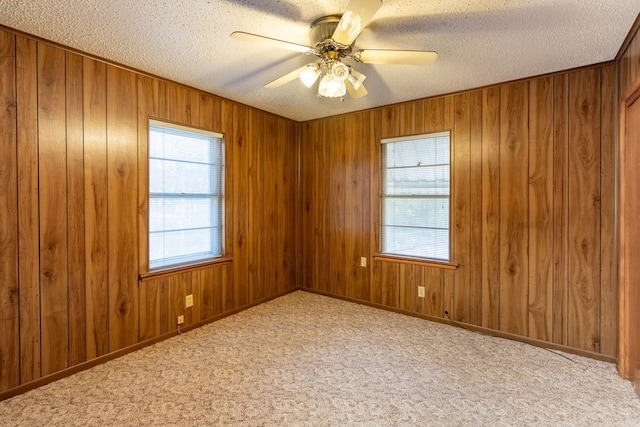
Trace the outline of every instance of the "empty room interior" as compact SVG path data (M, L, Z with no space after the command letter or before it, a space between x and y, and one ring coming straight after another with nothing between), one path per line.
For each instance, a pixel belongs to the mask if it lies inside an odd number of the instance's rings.
M640 95L640 0L586 2L578 0L476 1L327 0L321 1L196 0L187 2L0 1L0 425L30 425L9 410L21 399L32 399L21 414L30 417L42 394L59 384L150 354L163 362L193 349L222 352L190 382L199 383L208 414L235 413L234 418L184 419L187 405L162 406L175 425L239 424L250 425L300 424L323 425L489 425L574 425L550 408L529 418L462 397L460 418L441 418L426 399L388 409L405 387L416 392L465 377L466 367L450 375L376 376L385 367L398 374L403 363L434 364L437 346L452 364L505 364L512 350L474 350L478 339L490 346L510 345L527 352L549 359L550 375L588 377L594 374L565 375L577 364L605 370L633 396L617 420L640 422L640 274L633 269L640 252L640 107L634 103ZM259 364L279 353L292 368L289 384L247 400L269 408L269 418L236 403L207 400L205 377L236 385L246 375L258 388L280 360L271 360L259 374L212 366L247 357ZM359 380L358 362L365 366L371 388L360 389L365 399L350 406L330 400L277 404L279 393L307 396L294 387L310 366L319 377L303 387L319 395L348 396L348 384L329 386L322 379L327 371L349 372ZM462 378L467 392L490 395L491 383ZM517 367L497 376L518 388ZM132 425L149 407L113 424ZM116 374L107 374L93 386L106 389ZM402 357L377 354L394 348L406 351ZM168 389L181 382L163 370ZM390 385L377 402L378 379ZM139 424L162 425L162 418L148 417ZM297 343L280 352L269 345ZM442 328L453 338L434 339ZM400 340L395 328L413 332Z

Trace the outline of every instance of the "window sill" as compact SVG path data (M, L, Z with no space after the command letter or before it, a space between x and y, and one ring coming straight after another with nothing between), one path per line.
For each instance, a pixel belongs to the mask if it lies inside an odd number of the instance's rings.
M379 253L374 253L372 257L375 260L381 261L415 265L438 268L449 270L456 270L459 264L443 261L431 260L427 259L398 256L391 255Z
M178 274L197 270L212 266L217 264L230 263L233 258L223 257L218 258L200 263L187 265L159 270L157 270L139 274L139 281L143 282L154 279L171 276Z

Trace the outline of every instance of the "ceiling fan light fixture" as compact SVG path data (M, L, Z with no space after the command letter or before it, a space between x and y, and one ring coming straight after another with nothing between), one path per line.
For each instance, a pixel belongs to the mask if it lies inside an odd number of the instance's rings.
M348 78L349 73L349 69L348 66L343 63L339 61L336 61L331 67L330 74L337 80L343 81Z
M351 69L350 68L350 72L347 78L349 82L353 87L354 89L358 90L361 86L366 78L367 77L363 74L355 70Z
M324 97L341 97L345 95L346 91L346 87L344 81L336 79L332 74L326 74L321 80L319 86L318 94Z
M309 89L317 80L321 73L320 68L316 65L310 65L300 73L299 77L303 84Z

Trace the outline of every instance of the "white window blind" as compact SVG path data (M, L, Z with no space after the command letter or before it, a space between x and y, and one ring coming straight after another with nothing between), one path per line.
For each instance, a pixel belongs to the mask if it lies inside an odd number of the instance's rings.
M224 148L221 135L151 120L149 130L149 261L150 269L155 269L191 263L221 256L223 252L223 237L222 233L224 173Z
M449 132L404 138L382 139L383 166L382 181L382 227L381 234L382 252L386 254L443 260L448 261L450 257L449 242L450 146Z

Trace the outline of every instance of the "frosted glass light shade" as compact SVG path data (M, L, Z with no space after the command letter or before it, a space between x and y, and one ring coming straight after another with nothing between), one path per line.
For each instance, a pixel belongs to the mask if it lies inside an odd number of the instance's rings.
M366 77L366 76L359 72L355 70L351 69L350 72L349 76L347 78L349 82L350 82L354 89L358 90L362 84Z
M310 88L317 80L321 73L320 69L316 66L312 66L310 65L304 70L300 73L299 77L302 82L306 87Z
M335 79L331 74L327 74L322 78L320 82L318 91L319 95L326 97L341 97L345 95L346 91L346 87L343 81Z

